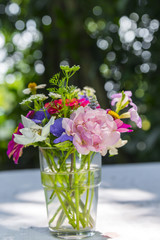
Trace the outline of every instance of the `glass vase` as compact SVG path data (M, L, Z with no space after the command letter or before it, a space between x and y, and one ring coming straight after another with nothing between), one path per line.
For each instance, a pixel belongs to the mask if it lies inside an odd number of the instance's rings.
M39 151L40 159L41 179L45 195L49 229L57 237L65 239L80 239L94 235L94 233L96 222L98 195L98 190L101 179L101 156L97 153L90 153L87 155L81 155L73 148L69 149L66 151L60 150L56 148L40 148Z

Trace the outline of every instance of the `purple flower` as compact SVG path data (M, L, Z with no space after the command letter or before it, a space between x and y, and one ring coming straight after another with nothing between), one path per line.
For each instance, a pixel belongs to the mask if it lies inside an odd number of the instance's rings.
M50 115L46 109L45 112L41 109L40 110L35 112L36 111L29 111L27 115L25 116L28 118L32 119L32 121L33 121L37 124L41 124L44 118L45 120L46 116L49 120L51 116Z
M54 143L58 143L63 142L69 140L69 141L73 141L73 137L71 136L66 135L68 134L63 133L60 137L54 140Z
M65 130L62 126L62 122L63 118L59 118L58 120L57 118L52 126L51 124L50 131L54 136L59 137L53 141L55 142L53 143L57 143L67 141L67 140L72 141L73 139L73 137L72 136L68 136L65 132Z
M61 136L64 131L65 133L65 130L62 126L62 122L63 118L59 118L58 120L57 118L52 126L51 124L50 131L54 136L59 137Z
M89 97L85 94L87 93L82 94L84 95L80 94L78 95L79 99L84 99L88 101L89 101Z

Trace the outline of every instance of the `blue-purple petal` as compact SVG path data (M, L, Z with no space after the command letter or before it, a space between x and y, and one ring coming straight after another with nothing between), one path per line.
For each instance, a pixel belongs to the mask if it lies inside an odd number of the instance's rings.
M42 121L45 117L46 119L46 115L48 119L50 119L50 115L46 109L45 113L41 108L39 111L35 112L35 113L32 119L41 120Z
M34 119L30 119L37 124L41 124L43 122L40 120Z
M71 136L66 135L68 134L62 134L60 137L54 140L54 143L58 143L63 142L69 140L69 141L73 141L73 137Z
M59 118L58 120L57 118L52 126L51 124L50 131L54 136L59 137L61 136L64 131L65 133L65 130L62 126L62 122L63 118Z

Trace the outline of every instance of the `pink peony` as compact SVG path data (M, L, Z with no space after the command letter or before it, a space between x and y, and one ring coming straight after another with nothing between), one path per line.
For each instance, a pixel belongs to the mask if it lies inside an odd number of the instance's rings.
M117 130L117 125L114 120L113 117L106 113L106 111L100 108L101 109L96 109L94 110L89 107L79 107L78 109L71 114L70 119L68 118L64 118L62 122L62 126L65 130L68 136L73 136L73 143L75 147L79 153L87 155L90 151L99 152L103 155L107 154L107 149L118 142L120 138L120 134Z

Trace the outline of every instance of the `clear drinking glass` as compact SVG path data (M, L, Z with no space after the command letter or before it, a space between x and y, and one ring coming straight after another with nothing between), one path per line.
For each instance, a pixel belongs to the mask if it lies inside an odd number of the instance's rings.
M49 229L55 236L66 239L79 239L93 235L95 230L97 210L98 196L98 190L101 179L101 158L100 154L91 153L87 155L81 155L73 148L66 151L58 150L55 148L39 148L40 157L41 179L44 190L46 202L48 221Z

